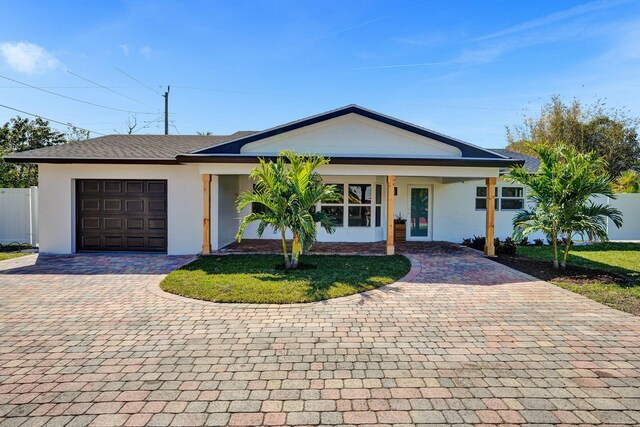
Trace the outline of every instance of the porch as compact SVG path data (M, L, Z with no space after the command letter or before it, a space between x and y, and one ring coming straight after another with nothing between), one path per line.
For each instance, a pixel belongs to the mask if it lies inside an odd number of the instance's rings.
M344 174L344 169L332 169L325 168L322 174L325 182L335 184L343 199L336 203L318 205L317 209L325 210L336 219L335 232L331 234L319 230L315 253L346 253L391 254L427 247L430 241L461 242L463 237L478 235L488 236L485 251L486 256L495 256L494 246L496 177L487 175L498 174L498 170L480 170L472 168L424 168L421 175L416 174L417 170L405 171L394 169L404 175L369 175L371 169L367 168L359 175L354 167L349 175ZM234 244L239 218L250 213L255 207L250 206L238 214L235 210L234 203L238 194L244 191L251 191L252 182L245 174L202 174L203 190L203 254L219 251L260 252L270 252L279 251L280 234L268 228L258 241L257 224L250 224L245 233L243 245ZM406 235L396 236L394 218L399 215L407 220ZM476 188L485 188L486 209L477 209Z

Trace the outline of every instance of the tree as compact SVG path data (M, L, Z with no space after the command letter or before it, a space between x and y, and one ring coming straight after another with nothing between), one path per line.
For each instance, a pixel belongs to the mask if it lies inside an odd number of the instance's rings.
M616 182L615 186L615 190L620 193L640 193L640 173L634 170L629 170L621 173Z
M525 185L529 188L528 199L532 208L517 213L513 219L514 231L514 238L519 240L536 231L540 231L546 234L552 246L554 268L565 268L573 236L578 235L596 237L603 241L608 241L607 226L607 218L612 220L618 229L622 224L622 215L620 211L606 204L594 203L594 198L602 197L616 198L612 188L611 178L605 173L606 161L593 152L587 154L579 153L576 149L562 145L551 147L543 145L529 147L541 160L541 166L537 173L530 173L522 166L513 167L507 176L508 180ZM564 249L561 264L558 263L558 236L564 236Z
M564 103L558 95L554 95L542 108L539 116L525 117L523 124L507 128L507 148L526 154L536 155L535 151L531 149L531 145L541 145L554 146L562 144L571 147L584 154L594 152L608 162L606 170L612 178L616 178L624 171L636 165L640 156L640 144L637 130L640 123L639 119L627 115L624 111L607 107L603 101L598 101L591 105L584 105L576 99L569 105Z
M84 129L78 128L70 124L69 124L65 133L66 142L75 142L90 139L90 131Z
M324 212L315 209L318 202L330 202L338 200L339 196L335 190L335 186L326 184L315 170L320 166L328 164L329 160L321 156L305 155L298 155L291 151L281 151L275 162L260 159L260 164L251 171L250 177L255 181L254 190L240 194L235 204L239 212L249 205L254 204L260 206L242 219L236 237L240 243L247 225L255 221L259 222L257 233L261 237L267 227L271 227L281 234L282 246L286 269L297 269L300 253L309 250L316 239L318 222L327 232L332 233L335 228L334 220ZM289 256L286 239L287 231L292 234L291 253Z
M38 118L31 120L18 116L5 123L0 129L0 158L11 153L67 143L67 139L64 133L56 131L49 127L48 121ZM37 185L37 165L28 163L9 163L0 159L0 187L27 187Z

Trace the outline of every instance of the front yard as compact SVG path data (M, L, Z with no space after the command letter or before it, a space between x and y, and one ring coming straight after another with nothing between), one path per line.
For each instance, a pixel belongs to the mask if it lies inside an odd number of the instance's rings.
M349 295L373 289L392 283L406 275L410 269L410 261L403 256L352 256L304 255L300 261L312 267L295 271L288 271L277 268L283 263L283 255L266 255L248 254L242 255L206 256L170 273L159 286L165 291L191 298L215 302L236 303L294 303L318 301Z
M0 252L0 261L8 260L11 259L23 256L28 254L29 253L17 252Z
M501 256L499 262L569 290L580 294L611 307L640 316L640 244L632 243L603 243L598 244L573 247L568 258L569 268L564 271L551 269L551 248L547 246L540 246L518 247L517 257Z

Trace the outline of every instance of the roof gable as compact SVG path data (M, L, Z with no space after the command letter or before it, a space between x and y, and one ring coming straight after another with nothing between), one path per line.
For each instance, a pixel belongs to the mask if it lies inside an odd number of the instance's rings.
M428 129L366 109L356 105L351 105L292 122L244 137L225 142L212 147L191 152L200 156L213 155L240 155L246 152L242 149L249 144L277 137L283 138L284 134L332 120L348 115L356 115L397 129L404 132L426 138L425 142L440 143L458 150L451 157L495 159L504 159L504 156ZM370 153L368 157L375 157L377 153ZM312 151L312 146L302 151ZM447 150L440 147L440 152L443 153ZM427 153L417 153L417 155L430 155ZM381 156L388 156L386 153ZM437 157L445 157L441 155Z
M440 158L453 157L463 157L460 149L451 145L355 114L351 113L345 115L320 122L245 144L240 147L240 154L267 156L265 155L276 155L283 150L291 150L302 153L313 153L331 157L342 156L415 156Z

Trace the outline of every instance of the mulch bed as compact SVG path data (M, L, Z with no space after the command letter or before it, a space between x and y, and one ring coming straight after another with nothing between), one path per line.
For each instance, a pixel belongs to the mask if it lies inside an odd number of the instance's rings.
M497 262L545 281L553 282L571 285L583 285L596 283L607 284L623 284L629 281L625 277L606 271L569 265L565 270L554 270L551 261L533 259L509 255L498 255L498 257L493 259Z

